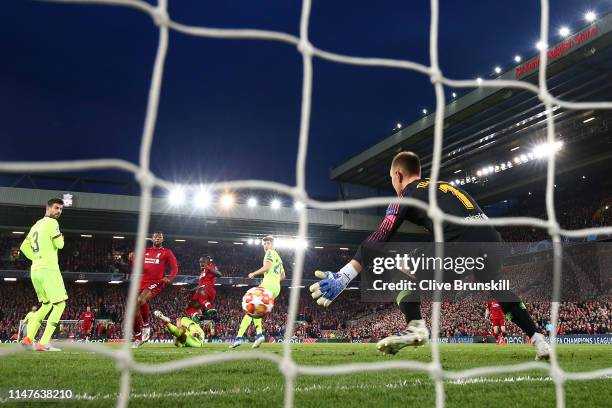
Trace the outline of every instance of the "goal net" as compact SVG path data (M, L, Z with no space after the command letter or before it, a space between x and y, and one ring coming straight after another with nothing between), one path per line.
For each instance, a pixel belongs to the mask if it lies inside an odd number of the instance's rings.
M571 102L558 99L549 93L546 76L548 54L545 47L541 47L538 85L516 80L457 80L446 78L439 63L438 40L439 0L431 0L430 33L430 66L405 60L354 57L320 50L308 40L311 0L303 0L298 37L282 32L248 29L220 29L185 25L171 19L167 11L167 0L158 0L156 7L142 0L50 0L65 3L93 3L134 8L149 15L159 30L159 39L150 86L138 164L118 159L106 159L40 162L0 162L0 171L27 173L47 171L63 171L113 169L133 173L141 188L136 258L143 256L150 217L153 187L171 190L175 184L157 177L150 169L150 156L159 103L161 86L170 29L188 35L222 39L254 39L280 42L296 48L302 57L303 73L300 123L295 186L260 180L247 180L213 183L206 186L210 191L230 189L259 189L286 194L310 208L341 210L381 206L397 203L426 210L433 222L435 242L443 242L442 222L462 224L477 223L499 226L529 226L547 230L554 243L553 299L558 299L561 279L561 237L585 237L591 234L611 234L612 227L575 230L563 230L556 220L553 191L555 180L555 155L547 156L546 219L523 217L492 218L487 220L469 221L443 213L437 204L435 191L440 169L446 99L443 86L470 88L515 88L530 92L537 96L545 108L547 143L555 144L555 125L553 111L557 107L581 110L612 109L612 102ZM432 165L429 188L429 205L410 198L383 197L331 202L322 202L311 199L307 194L305 166L309 135L313 73L312 61L314 56L337 63L413 70L429 77L435 90L436 102ZM224 353L150 365L135 362L128 341L124 342L120 350L110 351L101 346L74 343L68 346L95 351L115 360L121 375L117 407L125 407L128 403L132 373L163 373L189 367L242 359L261 359L275 362L284 377L284 405L291 408L294 404L295 382L298 375L334 375L395 369L414 370L427 373L435 384L435 407L445 407L445 380L463 380L479 376L535 370L547 371L555 385L557 407L565 407L564 383L569 380L587 380L612 375L612 367L589 372L567 372L560 367L556 351L556 331L559 314L559 302L552 302L550 313L552 326L551 343L552 354L550 364L531 362L513 365L489 366L457 371L443 370L438 340L440 323L440 293L436 291L431 312L432 362L391 361L320 366L297 365L292 357L291 338L297 315L304 260L303 249L297 248L282 356L264 352ZM129 292L123 335L126 340L132 337L138 284L142 273L142 263L136 263ZM541 0L540 39L545 44L549 36L549 0ZM308 226L308 211L300 211L298 239L305 239ZM181 187L190 192L200 188L200 184ZM441 281L442 271L437 270L434 279ZM17 349L10 349L2 353L16 353Z

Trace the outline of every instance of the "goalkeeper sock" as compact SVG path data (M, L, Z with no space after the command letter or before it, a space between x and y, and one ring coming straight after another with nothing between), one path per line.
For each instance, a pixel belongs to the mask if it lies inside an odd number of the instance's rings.
M43 303L40 308L28 322L27 327L27 337L32 340L34 340L42 322L51 310L53 306L50 302L48 303Z
M404 314L405 318L407 324L414 320L421 320L422 318L420 308L420 295L416 292L411 292L406 290L399 293L396 299L401 312Z
M527 311L524 303L520 302L499 302L502 309L506 315L507 319L512 321L523 330L523 331L528 337L532 337L537 330L535 324Z
M64 301L54 304L51 312L47 321L47 325L43 333L43 335L40 341L40 344L44 345L48 344L59 322L64 310L66 305Z
M179 330L175 325L171 323L167 323L166 326L166 327L171 334L175 337L181 336Z
M144 326L148 326L149 324L150 309L148 303L143 304L145 305L140 306L140 313L142 320Z
M262 320L261 318L253 318L253 323L255 327L256 330L256 334L259 335L263 333L263 329Z
M253 320L254 319L247 315L245 315L242 320L237 336L239 338L243 337L246 331L250 325Z
M415 320L421 320L422 318L420 308L420 303L410 302L401 302L399 305L400 310L405 317L406 323Z

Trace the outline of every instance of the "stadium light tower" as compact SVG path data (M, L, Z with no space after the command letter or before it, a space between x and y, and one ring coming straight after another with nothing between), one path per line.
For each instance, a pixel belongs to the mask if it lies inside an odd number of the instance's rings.
M428 112L428 110L426 109L422 109L422 112L425 116Z
M520 63L522 59L520 55L516 55L514 56L514 60L516 63Z
M173 206L178 206L182 205L185 201L186 197L185 191L180 187L177 187L170 191L170 192L168 196L169 203Z
M457 96L456 92L452 92L452 94L451 94L453 99L457 97Z
M294 204L294 209L298 211L304 209L305 205L300 201L296 201Z
M396 125L397 130L398 129L401 129L402 125L402 124L398 122Z
M247 201L247 205L252 208L257 206L258 203L256 198L254 197L250 197Z
M281 206L281 201L278 199L273 199L270 204L271 208L277 210L275 209L279 209Z
M565 38L566 37L570 34L570 29L566 26L564 26L559 29L559 34L560 36Z
M589 22L593 22L597 17L595 12L593 11L587 11L584 16L586 21Z
M547 48L547 44L541 41L538 41L536 44L536 48L541 51L543 49Z
M483 79L481 77L477 77L476 80L479 85L482 84Z
M494 70L496 74L500 74L502 71L501 67L497 66L494 69Z

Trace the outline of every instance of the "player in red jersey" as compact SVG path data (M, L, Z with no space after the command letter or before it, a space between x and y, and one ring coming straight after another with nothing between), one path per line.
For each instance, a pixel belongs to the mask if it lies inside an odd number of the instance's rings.
M91 310L89 306L87 306L86 310L80 315L79 320L81 322L81 339L87 339L91 335L92 325L93 320L95 320L95 315Z
M162 231L155 231L152 236L153 245L145 250L144 259L143 271L140 284L137 307L134 324L134 333L135 341L132 347L137 348L150 339L149 314L150 316L149 302L162 291L165 286L172 281L178 272L178 266L176 258L171 250L163 247L164 236ZM132 262L134 254L130 253L129 257ZM166 271L170 267L170 274L166 276Z
M486 303L485 319L487 319L490 315L493 326L493 331L496 341L496 345L502 344L507 345L506 337L505 317L501 307L497 301L491 300ZM501 327L501 337L498 332Z
M187 316L191 318L196 317L200 318L204 309L209 316L217 312L214 306L214 301L216 297L216 292L215 285L217 278L222 275L213 261L211 255L207 255L199 258L199 262L201 270L198 286L195 290L195 292L190 301L186 310Z

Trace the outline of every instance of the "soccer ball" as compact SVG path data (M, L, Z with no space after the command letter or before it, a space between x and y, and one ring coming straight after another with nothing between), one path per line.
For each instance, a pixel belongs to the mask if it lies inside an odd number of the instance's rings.
M274 304L274 299L270 291L262 287L253 287L246 292L242 299L242 308L248 315L254 318L260 318L266 315L272 311Z

